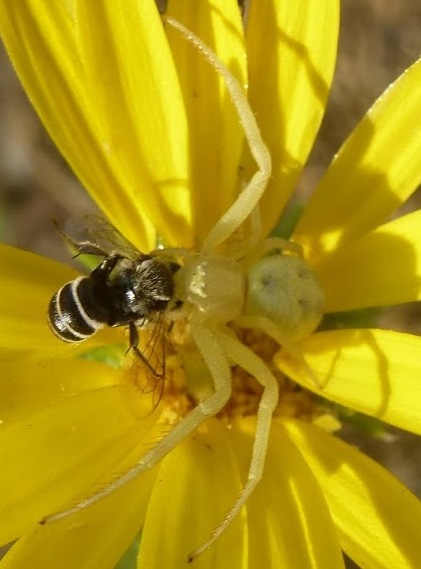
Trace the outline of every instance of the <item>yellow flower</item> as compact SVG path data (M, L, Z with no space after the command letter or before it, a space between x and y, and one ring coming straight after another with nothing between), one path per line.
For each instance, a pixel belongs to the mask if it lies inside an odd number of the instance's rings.
M142 526L143 530L138 567L185 567L188 553L201 544L220 523L245 483L255 430L255 407L248 417L246 385L254 401L254 384L249 376L233 370L233 408L207 422L160 461L159 466L78 513L43 526L37 523L102 489L131 466L184 414L185 399L174 376L174 394L165 394L156 414L141 414L142 394L129 389L131 371L79 358L80 352L122 340L117 331L108 329L77 347L60 344L45 324L46 305L55 291L77 274L64 266L2 245L2 273L0 281L0 335L2 359L0 433L1 543L19 539L0 564L1 568L113 568ZM166 32L152 0L20 2L0 1L0 29L6 45L29 96L64 156L111 222L143 252L155 249L157 234L167 246L200 249L213 226L234 202L240 185L256 170L223 80L194 48L172 30ZM354 329L317 332L301 340L298 353L281 349L275 357L277 367L307 389L297 392L280 376L281 397L271 432L262 481L225 533L193 563L198 567L343 567L341 549L363 567L421 567L419 537L421 506L417 499L381 467L319 426L330 421L309 391L419 434L421 394L417 376L421 339L388 330ZM421 63L415 64L385 93L348 139L319 184L292 236L324 287L327 313L413 301L420 299L421 215L419 211L387 221L420 183L421 132L415 126L421 121ZM247 89L250 103L272 158L273 173L260 204L264 236L273 228L291 194L320 124L332 75L337 33L338 7L335 1L251 2L245 35L236 1L171 1L168 12L198 34ZM258 334L237 331L246 344L254 346L267 365L272 365ZM186 369L189 382L199 374Z

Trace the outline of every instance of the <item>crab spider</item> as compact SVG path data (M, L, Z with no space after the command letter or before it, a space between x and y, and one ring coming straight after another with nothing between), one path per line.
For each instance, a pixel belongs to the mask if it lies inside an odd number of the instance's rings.
M107 486L70 509L46 517L42 523L48 523L68 516L87 507L113 492L155 465L208 418L214 416L225 406L231 395L231 366L235 363L255 378L264 387L257 411L256 430L248 476L242 491L221 522L208 539L187 556L189 563L211 545L222 534L246 503L262 476L273 414L279 397L277 380L263 361L237 338L227 324L232 323L245 328L260 328L300 360L300 356L294 347L294 343L312 332L320 322L323 309L323 293L313 274L303 259L300 245L277 238L260 239L259 203L271 174L271 158L241 87L232 74L199 38L170 16L162 16L164 22L174 28L203 55L205 59L223 78L232 101L238 113L249 148L259 168L232 205L209 232L200 251L193 253L180 249L162 251L167 255L173 254L182 259L181 267L175 275L175 299L182 302L182 313L189 321L192 337L208 368L213 382L213 392L194 407L153 449L148 452L129 470ZM240 247L229 249L228 241L247 220L251 225L252 236ZM227 252L223 255L217 252L220 245L227 245ZM318 383L309 371L310 380Z

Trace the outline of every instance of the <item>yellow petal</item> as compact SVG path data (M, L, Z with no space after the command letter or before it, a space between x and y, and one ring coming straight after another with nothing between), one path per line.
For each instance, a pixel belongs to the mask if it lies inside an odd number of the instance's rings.
M0 517L8 522L0 525L0 543L7 543L28 531L46 515L55 513L77 503L95 490L104 486L141 456L147 447L145 439L156 419L152 416L134 417L121 395L120 388L111 386L77 394L27 414L24 419L3 426L0 430L0 486L2 495L0 502Z
M235 456L225 427L215 420L208 421L202 431L182 442L161 462L157 476L158 482L154 488L149 504L143 532L138 569L151 569L167 567L189 567L187 557L190 552L210 537L211 533L224 518L241 488L241 480ZM196 569L214 569L230 567L247 567L247 538L244 531L245 513L243 512L211 547L193 561Z
M140 68L144 81L145 91L136 91L134 100L127 100L124 105L116 105L112 113L126 125L129 105L138 130L143 127L139 124L140 100L145 108L149 103L145 121L149 124L154 123L157 129L162 128L177 139L169 153L167 143L160 147L148 147L151 151L146 157L141 154L147 141L140 147L130 134L117 143L126 149L131 146L129 163L121 163L116 141L105 138L103 119L111 110L103 108L104 102L93 89L83 62L77 27L83 23L86 31L86 20L76 22L77 12L66 3L26 3L1 0L0 5L0 32L26 91L54 141L81 181L113 223L135 244L145 251L155 247L156 233L145 216L156 214L157 187L182 187L183 197L186 177L185 140L186 129L174 71L170 72L171 66L170 54L154 1L122 3L110 3L119 33L123 33L122 12L126 8L126 26L139 25L135 32L131 31L130 40L137 43L135 47L125 37L122 43L126 52L133 48L137 50L135 59L132 50L125 67L127 73ZM100 54L99 59L105 78L121 77L116 66L116 59ZM178 231L186 238L186 212L176 221ZM139 74L125 78L130 84L130 96L133 96L133 87L138 86ZM173 217L158 227L167 238ZM95 2L92 7L98 18L103 4ZM158 77L150 72L158 66L157 60L162 68ZM149 171L147 161L152 153L154 170ZM163 208L170 195L161 196ZM108 92L113 85L103 85L99 85ZM166 104L165 115L161 115L163 100ZM144 174L136 180L141 165ZM172 92L165 90L169 80ZM180 207L185 205L185 199L179 199ZM152 91L153 78L157 83ZM167 138L168 145L174 141ZM142 201L146 195L145 208ZM171 206L178 209L178 203Z
M21 569L27 567L33 569L95 569L113 569L138 532L143 521L154 475L148 472L140 478L87 509L69 518L43 526L38 526L18 541L0 563L1 569Z
M421 299L421 211L417 211L386 224L337 250L326 258L316 270L326 296L326 312L353 310L366 307L392 305Z
M277 221L296 184L298 177L310 151L323 115L335 65L338 32L339 2L322 0L296 0L292 2L280 2L276 0L261 1L251 1L246 33L249 68L249 101L272 156L272 176L261 205L264 233L269 232ZM249 158L243 175L246 179L257 167Z
M386 470L351 446L326 433L308 424L290 420L285 426L292 440L305 458L322 488L338 530L343 549L359 566L365 567L410 569L421 566L421 549L419 543L419 530L421 522L421 502Z
M136 216L132 218L132 210L137 210L137 216L145 215L167 244L184 246L193 244L190 210L188 144L187 124L182 96L168 43L154 1L123 0L90 2L77 1L77 19L78 41L91 103L95 108L103 151L120 182L121 189L114 188L115 192L125 192L131 204L122 227L130 226L130 234L135 236L134 243L140 246ZM97 201L103 202L103 188L93 187Z
M243 132L237 115L226 89L224 81L209 64L198 50L175 31L168 26L167 32L183 91L189 123L191 138L189 151L192 157L191 179L192 183L195 235L202 241L213 226L232 203L238 191L238 169L243 139ZM239 8L236 0L209 0L198 2L194 0L171 0L168 5L168 13L192 31L214 51L220 60L235 76L244 87L247 85L247 66L242 24Z
M121 372L106 365L91 361L81 360L62 360L44 359L29 361L25 357L13 362L2 362L2 373L0 379L0 417L1 425L7 425L13 421L24 421L28 414L37 409L41 409L61 400L72 396L78 393L112 385L117 385L121 380Z
M274 420L262 479L247 504L250 550L249 567L278 568L343 568L343 558L334 526L323 495L308 466L285 432L281 422ZM236 445L237 449L244 447L249 452L241 454L243 464L247 465L250 460L252 437L248 437L248 444Z
M2 316L0 322L0 344L3 348L20 350L21 352L49 349L53 351L58 342L48 327L46 317L49 301L54 293L65 283L76 276L76 272L68 267L40 256L5 245L0 244L0 254L3 266L0 282L0 312Z
M2 0L0 4L0 32L23 85L49 133L66 159L86 188L96 194L101 190L101 198L97 195L99 206L109 205L107 209L111 220L123 229L128 209L132 206L108 163L108 158L102 146L96 116L95 102L90 99L79 56L73 11L68 11L68 3L60 2L56 4L39 2L9 2ZM150 233L136 209L132 214L133 223L137 224L137 242L147 243L153 241ZM127 231L126 237L131 237Z
M381 224L407 199L420 183L421 177L419 158L421 151L421 131L413 127L421 122L421 98L418 93L421 80L421 59L406 71L379 99L346 141L314 193L295 231L294 238L302 243L314 259L329 253L342 244L367 232Z
M48 327L46 316L49 302L54 293L65 283L77 276L75 271L66 266L31 253L0 244L0 254L3 264L0 282L0 352L8 358L21 358L21 354L38 356L44 359L49 355L53 357L72 357L94 345L102 344L108 341L117 341L120 335L108 329L97 335L91 340L78 346L68 345L56 338ZM4 350L10 351L7 355Z
M419 370L421 347L421 337L385 330L363 329L338 330L314 334L302 342L301 349L306 363L283 352L279 352L276 357L276 363L282 370L299 383L327 398L347 407L378 418L388 423L421 435L421 396ZM319 390L315 388L315 378L323 387ZM310 369L312 373L307 372L306 365Z

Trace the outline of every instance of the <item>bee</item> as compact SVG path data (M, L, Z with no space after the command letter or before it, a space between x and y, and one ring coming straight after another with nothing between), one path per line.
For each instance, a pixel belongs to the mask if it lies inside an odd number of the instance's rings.
M48 307L47 318L51 330L60 340L70 343L83 342L105 326L115 327L126 326L129 331L129 346L148 369L156 376L164 375L164 365L162 356L160 367L151 361L139 347L139 339L138 328L144 327L149 323L156 323L158 328L162 328L162 315L167 309L174 296L174 275L180 267L175 261L159 257L159 251L146 254L139 251L116 230L110 223L98 216L86 216L82 222L73 220L68 231L64 232L57 227L58 231L77 253L95 255L103 258L102 262L87 276L80 276L73 280L64 284L52 297ZM158 340L160 335L155 327L151 334L151 341L154 345ZM153 344L148 349L153 350Z

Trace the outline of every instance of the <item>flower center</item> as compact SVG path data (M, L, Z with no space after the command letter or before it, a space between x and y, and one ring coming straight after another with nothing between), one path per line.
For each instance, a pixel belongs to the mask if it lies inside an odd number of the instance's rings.
M165 408L164 420L173 423L180 420L200 402L211 394L213 390L212 378L202 357L195 347L189 331L189 325L184 321L177 321L170 334L171 350L168 355L169 373L163 404ZM275 377L279 386L279 399L273 414L274 417L292 417L312 423L326 423L329 431L338 428L339 424L326 404L312 393L300 387L279 371L273 363L274 356L279 350L279 344L260 330L244 329L234 326L229 326L242 343L261 359ZM239 418L256 416L263 391L263 388L254 377L237 364L231 367L232 390L230 399L224 407L216 416L220 420L229 428ZM331 421L325 421L330 415Z

